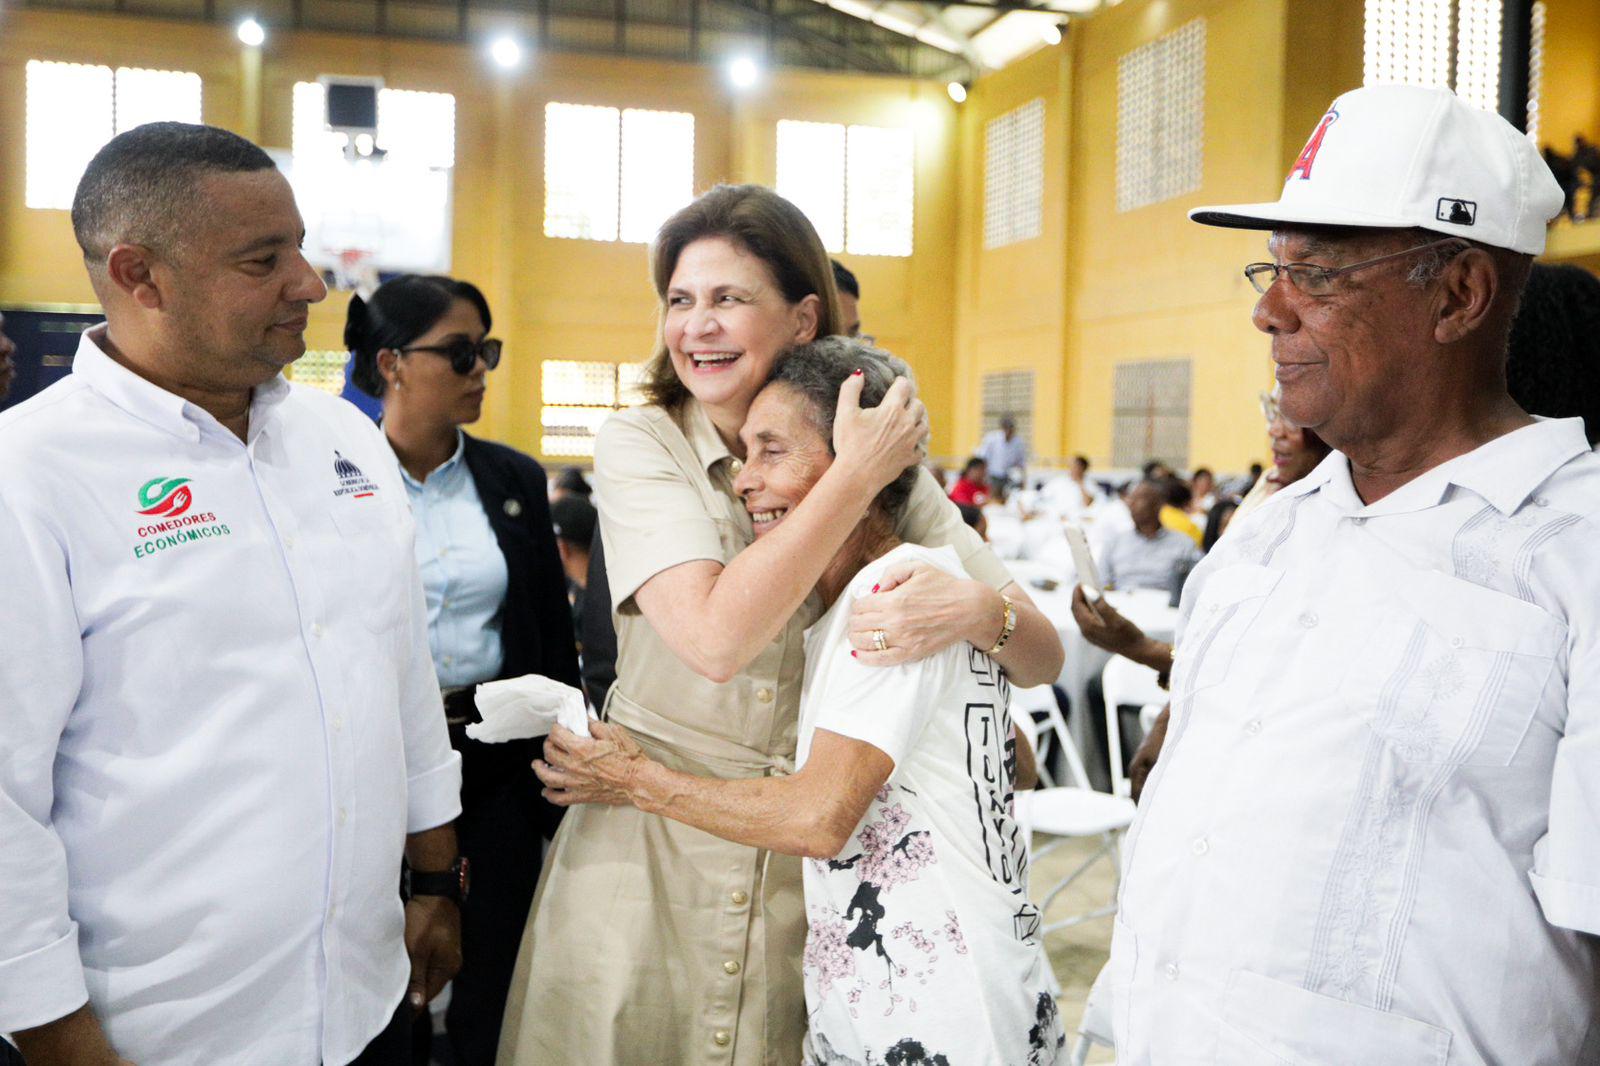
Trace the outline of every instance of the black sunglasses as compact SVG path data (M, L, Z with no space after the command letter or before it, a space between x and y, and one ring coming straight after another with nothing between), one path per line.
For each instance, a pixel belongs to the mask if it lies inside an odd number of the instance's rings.
M409 347L398 349L402 354L423 351L444 355L449 359L452 369L460 375L469 375L481 357L487 370L494 370L500 361L503 342L493 337L474 342L461 337L447 344Z

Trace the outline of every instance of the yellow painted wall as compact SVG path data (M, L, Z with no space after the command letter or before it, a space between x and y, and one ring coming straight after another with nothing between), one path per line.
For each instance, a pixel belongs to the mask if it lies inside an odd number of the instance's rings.
M1600 138L1600 0L1545 0L1546 16L1542 91L1540 97L1540 141L1567 154L1572 150L1573 134L1583 134L1592 141Z
M391 87L454 93L457 107L453 273L481 284L492 302L496 334L507 340L505 360L495 374L479 431L537 454L539 369L542 359L638 360L650 354L655 334L655 307L644 245L548 239L543 236L543 105L551 100L689 111L696 115L696 188L722 181L772 181L777 118L912 126L916 140L915 249L911 258L840 256L862 279L866 327L919 370L934 418L936 452L948 437L953 331L955 110L938 86L907 79L787 70L747 98L735 99L715 68L610 57L534 54L523 70L508 75L491 68L477 47L448 43L312 33L274 32L253 71L229 27L112 16L0 9L0 128L13 134L0 139L0 303L92 303L66 212L29 210L23 206L25 63L31 58L192 70L202 75L204 119L278 148L289 145L292 83L324 73L383 76ZM314 311L307 341L315 348L339 348L346 299L335 293Z

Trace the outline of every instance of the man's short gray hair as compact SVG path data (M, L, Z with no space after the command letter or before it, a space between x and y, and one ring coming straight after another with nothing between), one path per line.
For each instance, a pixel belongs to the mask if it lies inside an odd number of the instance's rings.
M91 159L77 188L71 212L74 235L91 269L102 268L110 250L120 244L139 244L159 253L170 253L180 243L184 221L195 212L195 185L205 174L255 172L274 168L273 160L259 147L234 133L215 127L174 122L158 122L142 125L113 138Z
M808 415L833 454L833 429L840 388L857 369L863 372L864 384L860 402L863 408L877 407L882 401L898 376L915 381L910 367L900 359L858 338L839 336L828 336L793 349L778 361L767 384L784 384L808 400ZM899 522L918 475L920 464L912 464L879 493L875 502L882 506L892 520Z

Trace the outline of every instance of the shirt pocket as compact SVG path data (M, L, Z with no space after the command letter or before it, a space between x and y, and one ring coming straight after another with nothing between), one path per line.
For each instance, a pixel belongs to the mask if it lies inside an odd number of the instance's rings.
M1415 1019L1330 997L1240 969L1232 974L1222 1004L1215 1061L1219 1066L1370 1066L1384 1062L1409 1066L1445 1066L1453 1035L1449 1031Z
M350 501L348 506L338 506L339 500L330 512L338 533L337 558L342 568L336 577L339 586L350 594L350 607L373 633L389 633L405 620L410 587L410 569L415 566L409 537L402 535L410 528L405 517L388 504Z
M1540 705L1552 671L1566 641L1567 627L1542 609L1525 601L1434 571L1407 574L1396 580L1386 606L1372 622L1371 634L1346 673L1340 695L1401 761L1414 764L1506 766L1512 761Z
M1269 596L1280 580L1282 572L1254 564L1242 563L1223 567L1208 576L1183 634L1180 653L1175 658L1170 687L1175 699L1186 698L1220 683L1226 678L1239 644L1256 620Z

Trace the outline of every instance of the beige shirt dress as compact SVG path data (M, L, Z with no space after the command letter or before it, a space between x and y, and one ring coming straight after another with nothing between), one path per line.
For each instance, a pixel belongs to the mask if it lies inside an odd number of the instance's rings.
M799 1062L806 1017L801 968L806 928L799 858L731 843L683 824L626 807L580 806L569 810L549 853L520 950L502 1035L499 1066L671 1066L677 1064L789 1066ZM819 613L814 596L743 672L726 684L711 683L682 664L642 615L632 597L649 578L676 565L705 558L726 564L753 540L750 520L731 483L740 468L702 407L692 398L676 413L652 406L624 410L603 425L596 442L596 492L618 640L617 677L603 716L626 727L649 756L683 772L732 779L792 773L803 672L803 632ZM924 472L898 531L906 541L954 547L968 572L999 589L1012 581L1009 574Z

